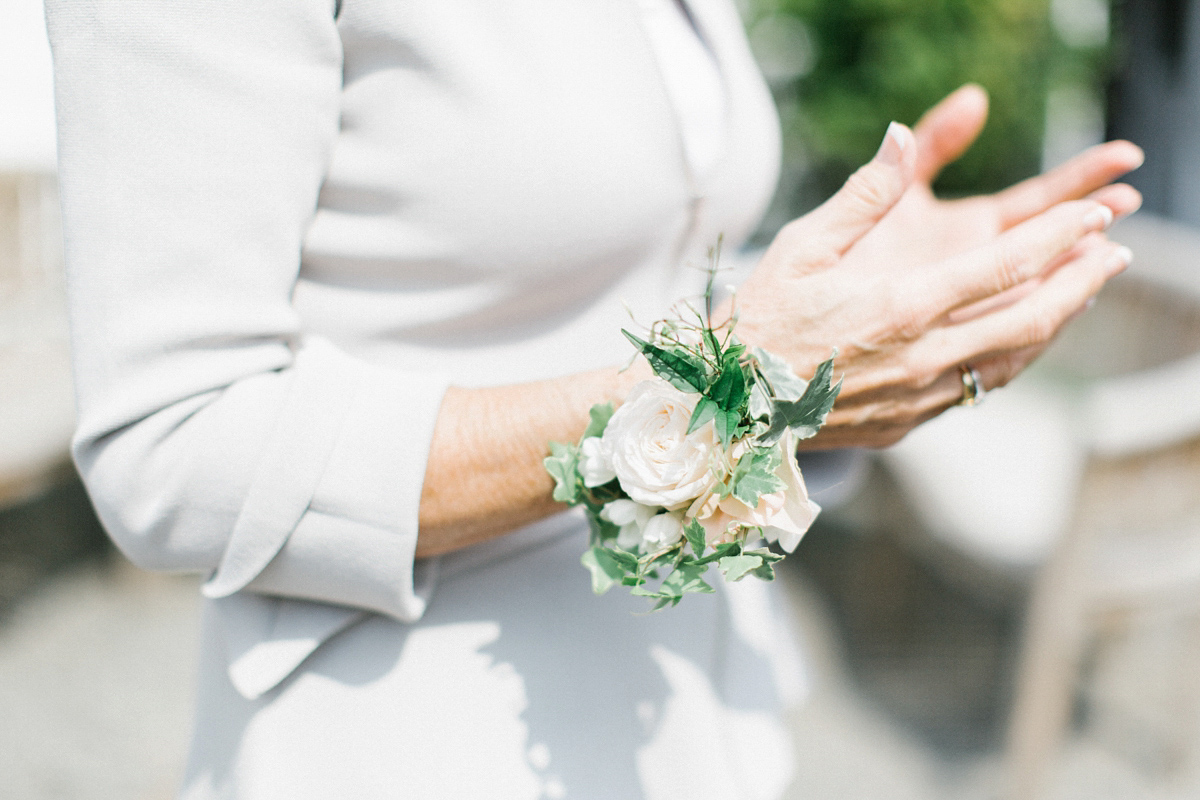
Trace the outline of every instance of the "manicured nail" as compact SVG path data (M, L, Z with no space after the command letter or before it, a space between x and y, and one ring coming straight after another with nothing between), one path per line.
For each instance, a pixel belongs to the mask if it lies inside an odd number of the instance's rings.
M1120 246L1115 249L1106 262L1106 266L1111 274L1115 274L1125 269L1133 261L1133 253L1127 246Z
M893 121L889 125L876 157L881 163L891 166L900 165L906 146L906 139L902 131L902 126L898 123Z
M1135 206L1119 215L1118 220L1126 218L1139 211L1143 203L1143 198L1139 195Z
M1108 207L1101 204L1089 211L1084 217L1083 222L1084 226L1090 231L1100 231L1105 230L1113 223L1113 211Z

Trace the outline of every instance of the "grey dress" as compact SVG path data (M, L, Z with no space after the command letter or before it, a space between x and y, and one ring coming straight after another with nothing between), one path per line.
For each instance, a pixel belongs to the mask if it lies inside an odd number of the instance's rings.
M651 617L629 596L593 597L577 560L586 540L582 519L569 513L442 559L414 562L419 494L434 420L445 387L503 385L622 363L630 353L619 333L629 311L649 322L696 288L703 251L721 232L733 246L751 231L776 181L779 138L773 107L728 0L689 0L690 19L667 0L262 0L47 0L58 93L62 185L80 424L74 454L106 528L129 557L146 568L208 572L195 734L182 796L190 798L461 797L777 797L788 778L790 745L777 716L777 688L798 674L767 586L747 583Z

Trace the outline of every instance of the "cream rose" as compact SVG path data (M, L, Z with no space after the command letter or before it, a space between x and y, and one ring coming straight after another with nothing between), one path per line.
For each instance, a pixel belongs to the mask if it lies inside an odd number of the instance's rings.
M711 545L727 540L730 529L738 526L761 527L768 542L778 541L783 549L789 552L793 551L820 511L820 507L808 497L807 489L795 458L795 436L789 429L777 444L781 448L782 462L775 474L786 485L782 491L761 496L756 507L752 508L732 495L718 500L714 497L704 504L693 507L693 514L706 531L706 538Z
M623 491L637 503L674 510L681 508L711 489L717 479L713 467L719 460L720 444L711 421L689 435L687 429L699 394L681 392L666 381L658 378L636 384L625 402L612 416L603 434L602 445Z

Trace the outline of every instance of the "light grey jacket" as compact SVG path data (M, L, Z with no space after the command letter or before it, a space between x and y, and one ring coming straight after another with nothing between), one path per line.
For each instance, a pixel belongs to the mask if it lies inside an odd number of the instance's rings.
M717 157L700 164L679 121L689 113L671 87L646 9L633 0L46 0L56 71L62 189L79 416L74 455L102 520L124 553L146 569L209 571L204 590L221 616L232 683L248 699L270 690L327 637L371 611L411 622L424 613L438 568L433 562L414 565L418 503L433 424L445 386L513 383L623 362L630 352L618 333L628 313L649 322L694 284L693 264L721 232L733 246L751 230L775 185L779 140L773 107L728 0L690 0L690 9L720 71Z

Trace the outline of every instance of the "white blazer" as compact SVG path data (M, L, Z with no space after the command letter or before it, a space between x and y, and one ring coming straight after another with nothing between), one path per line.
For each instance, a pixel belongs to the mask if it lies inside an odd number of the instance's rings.
M750 232L773 191L780 138L773 107L728 0L688 0L692 15L718 70L719 95L708 95L710 126L698 141L684 122L699 115L654 4L632 0L258 0L46 0L57 82L60 164L79 417L73 453L103 523L127 556L146 569L208 571L204 589L222 620L231 680L247 699L269 691L328 637L370 611L410 622L423 614L439 568L434 561L414 564L418 504L432 428L446 385L481 386L537 379L623 362L630 353L618 330L628 320L625 303L642 322L660 318L670 302L693 288L704 250L721 232L732 247Z

